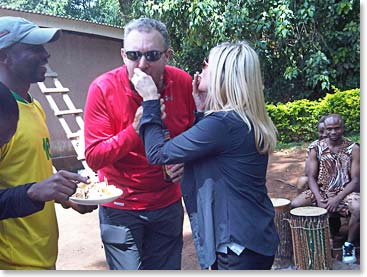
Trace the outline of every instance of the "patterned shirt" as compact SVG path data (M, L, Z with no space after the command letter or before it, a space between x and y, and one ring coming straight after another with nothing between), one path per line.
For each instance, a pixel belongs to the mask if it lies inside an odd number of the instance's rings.
M343 137L343 141L339 148L338 152L336 153L331 152L326 139L321 140L314 144L314 148L317 154L317 158L319 162L319 171L318 175L317 182L323 191L339 191L343 189L351 180L351 174L352 152L355 143Z

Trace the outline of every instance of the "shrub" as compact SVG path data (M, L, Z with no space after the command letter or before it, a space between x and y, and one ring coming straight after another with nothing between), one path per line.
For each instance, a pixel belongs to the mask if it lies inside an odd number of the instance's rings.
M317 138L317 133L316 126L320 116L332 113L338 113L345 119L345 135L350 135L359 133L360 129L360 88L345 91L341 91L334 87L335 94L328 94L323 98L315 101L311 101L306 99L285 103L272 104L268 104L267 108L269 115L278 129L279 135L278 139L280 143L284 143L305 141L306 142L311 141Z

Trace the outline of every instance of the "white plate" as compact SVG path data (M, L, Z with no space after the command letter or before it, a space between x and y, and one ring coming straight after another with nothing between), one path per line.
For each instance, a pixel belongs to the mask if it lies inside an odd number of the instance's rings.
M69 199L74 202L78 204L85 205L94 205L103 204L111 202L121 196L123 192L121 189L116 188L114 191L116 193L107 197L95 199L83 199L74 197L70 197Z

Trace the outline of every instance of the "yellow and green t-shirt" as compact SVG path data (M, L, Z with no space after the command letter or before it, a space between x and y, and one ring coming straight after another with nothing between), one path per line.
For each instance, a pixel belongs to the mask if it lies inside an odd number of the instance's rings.
M25 102L22 98L14 94L18 104L19 110L19 119L16 133L9 142L0 148L0 189L12 187L31 182L38 182L48 178L52 175L52 163L49 151L49 142L50 138L46 122L46 116L39 102L34 99L29 103ZM54 204L53 200L45 203L45 206L43 210L27 217L2 220L0 222L0 269L51 269L55 267L57 257L58 229Z

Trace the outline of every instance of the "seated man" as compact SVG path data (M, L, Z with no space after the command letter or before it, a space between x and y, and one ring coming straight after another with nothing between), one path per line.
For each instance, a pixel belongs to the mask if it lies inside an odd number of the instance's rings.
M297 185L296 183L298 193L300 193L304 191L309 188L307 175L309 159L308 160L310 150L315 146L317 142L327 137L326 132L324 121L326 116L321 116L317 124L318 135L318 139L314 141L308 146L306 155L305 168L305 175L301 176L297 179ZM332 236L334 236L338 233L341 226L341 221L339 216L337 215L332 215L329 219L330 231Z
M353 243L359 235L360 221L360 148L358 144L347 139L343 136L344 130L344 122L341 116L337 114L331 114L326 117L324 122L327 135L327 138L318 141L310 151L307 175L310 189L297 196L291 203L292 208L303 206L315 205L327 209L330 214L337 213L345 217L349 217L348 234L347 240L343 246L343 262L348 263L353 263L356 261L355 250Z
M301 192L308 188L308 179L307 175L308 167L309 158L308 160L310 150L314 147L317 142L327 137L326 134L325 126L324 124L325 116L321 116L317 124L318 135L318 139L314 141L308 146L306 155L305 168L305 174L304 176L300 176L297 181L297 188L299 192Z

